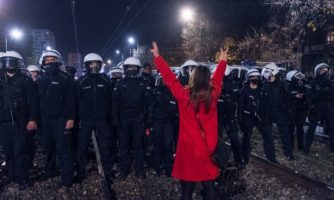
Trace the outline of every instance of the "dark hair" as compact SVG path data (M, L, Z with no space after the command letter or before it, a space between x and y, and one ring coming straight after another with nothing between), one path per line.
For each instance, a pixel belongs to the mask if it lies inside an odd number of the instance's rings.
M195 112L199 112L199 107L201 102L202 103L203 102L205 106L205 112L208 113L210 108L211 99L212 87L210 80L211 78L211 74L209 69L205 66L196 66L190 75L189 81L190 97L195 109Z

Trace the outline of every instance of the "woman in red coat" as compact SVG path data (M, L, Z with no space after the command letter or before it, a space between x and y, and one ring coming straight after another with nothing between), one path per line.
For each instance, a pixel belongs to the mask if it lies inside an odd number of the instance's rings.
M191 199L194 188L196 182L202 182L205 192L205 199L216 199L217 197L214 185L214 181L219 174L219 169L211 159L218 142L217 104L217 100L220 95L224 73L226 68L227 52L221 49L221 56L220 61L211 79L210 70L204 66L197 66L191 73L188 87L184 88L164 60L159 54L157 44L153 41L153 48L151 51L155 57L154 61L163 78L165 84L170 89L178 103L179 113L179 134L175 160L173 168L172 176L181 180L182 194L180 199Z

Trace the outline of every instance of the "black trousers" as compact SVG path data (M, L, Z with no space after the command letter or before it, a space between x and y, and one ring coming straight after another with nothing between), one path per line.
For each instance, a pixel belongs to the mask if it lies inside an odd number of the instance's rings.
M161 166L163 163L165 171L166 175L170 176L172 171L173 159L173 152L174 130L174 124L172 123L166 123L162 121L158 121L154 123L153 130L152 138L153 142L153 161L155 170L159 175L161 172Z
M36 154L38 143L38 130L30 132L27 132L27 150L28 158L27 156L28 169L31 169L33 166L33 162Z
M293 148L295 139L295 135L294 133L296 129L297 142L299 151L300 150L302 150L304 145L304 129L303 127L306 119L306 115L305 111L301 110L299 110L292 113L292 120L290 125L292 148Z
M2 144L8 171L7 175L10 180L18 182L26 181L28 179L27 172L27 157L26 144L27 134L26 129L27 121L15 121L14 125L10 122L0 122L0 143Z
M126 176L129 172L131 163L130 154L131 147L132 147L136 173L138 175L144 174L144 122L142 118L138 114L138 117L131 117L131 118L124 116L121 117L121 122L119 138L120 152L120 169L122 174Z
M268 160L274 161L276 160L276 156L275 149L273 141L272 132L265 132L263 128L263 125L255 118L247 116L246 115L243 119L244 126L243 131L242 145L243 147L243 155L245 163L248 163L250 155L251 149L251 139L252 131L254 127L258 128L262 137L263 141L263 147L265 155L266 156Z
M218 198L218 193L213 181L203 181L201 182L204 190L204 199L207 200L217 200ZM194 191L196 182L182 181L181 179L181 189L182 191L180 200L190 200L192 199L192 195Z
M228 136L229 137L235 162L240 163L242 163L242 148L239 136L238 135L238 126L236 120L233 120L229 122L223 121L225 122L220 122L218 126L218 134L221 135L222 135L223 131L223 128L225 128L226 133Z
M81 121L80 126L78 138L78 148L77 153L78 169L78 173L84 174L86 166L88 161L87 156L88 150L91 143L91 139L92 131L95 131L97 141L102 164L106 175L111 177L112 173L112 165L113 165L111 149L110 144L110 139L111 135L109 127L106 120L101 121L94 121L96 122L88 121Z
M317 108L312 109L309 115L309 119L310 123L307 131L305 134L305 140L304 149L305 153L309 153L311 145L312 145L314 137L316 126L317 128L318 121L324 120L326 125L326 133L329 135L330 139L330 151L334 153L334 108L332 108L328 106L320 106Z
M56 170L56 162L58 156L59 165L61 172L61 186L70 186L73 181L73 168L72 153L72 149L71 132L65 129L66 120L62 118L50 119L52 120L44 119L42 121L41 142L46 155L45 174L54 174Z

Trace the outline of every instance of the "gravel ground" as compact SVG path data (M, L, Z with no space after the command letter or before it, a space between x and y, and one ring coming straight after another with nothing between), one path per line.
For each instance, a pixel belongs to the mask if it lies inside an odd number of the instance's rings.
M322 199L320 194L316 191L309 191L302 188L295 184L287 184L282 182L277 178L267 174L262 170L253 165L251 161L241 173L241 178L245 181L246 187L246 191L238 194L229 199L235 200L248 199L302 199L306 200L317 199ZM173 200L180 198L180 185L178 181L165 176L156 176L152 170L148 170L146 179L138 179L132 173L124 180L116 179L111 187L116 191L117 199L125 200L148 199L152 200L159 199ZM333 174L331 170L333 166L333 158L326 153L326 147L318 142L314 144L310 156L306 156L296 151L296 160L291 162L284 159L281 153L281 149L277 140L276 140L278 159L281 164L289 167L319 180L324 180L333 183L334 179ZM4 188L3 192L0 195L0 200L7 199L13 200L19 199L25 200L32 199L36 200L57 199L64 199L61 193L58 192L59 176L44 182L34 181L40 176L42 169L40 168L42 156L40 155L31 173L31 177L33 184L24 191L19 191L16 185L12 183ZM90 200L100 199L101 187L96 165L90 162L89 169L89 174L86 180L80 185L75 183L70 190L70 199L85 199ZM253 151L260 155L263 155L262 143L255 141L261 137L255 132L253 138ZM202 199L201 190L201 185L197 184L193 199L197 200ZM3 157L0 156L0 162Z
M247 199L251 200L264 199L278 199L283 200L287 199L292 200L312 200L321 199L320 194L316 191L309 191L294 184L287 185L277 178L266 174L263 170L256 167L251 163L242 172L242 177L246 182L246 190L244 193L240 193L230 198L234 200L243 200ZM122 181L117 179L114 184L118 199L130 200L142 200L147 199L158 200L162 199L171 200L180 198L180 186L178 181L164 176L160 177L154 176L152 172L149 172L147 179L138 179L131 175L126 179ZM198 200L203 199L200 193L201 187L198 183L194 194L193 199Z
M297 172L315 180L317 180L333 186L334 186L334 154L328 153L328 149L327 145L314 141L309 155L304 154L296 148L298 144L295 144L295 148L294 152L295 160L293 161L288 161L283 155L280 140L277 134L275 137L275 142L277 158L278 162L282 165L290 168ZM252 137L252 152L257 154L261 156L265 153L263 153L262 139L260 135L257 131L254 131Z

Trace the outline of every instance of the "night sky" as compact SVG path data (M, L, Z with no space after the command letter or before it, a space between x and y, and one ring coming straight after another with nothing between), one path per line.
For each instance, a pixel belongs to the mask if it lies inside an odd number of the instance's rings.
M132 36L136 38L140 45L148 45L150 41L157 40L159 44L166 47L173 46L179 46L181 42L180 36L182 25L179 19L180 8L185 5L193 5L198 12L203 12L207 13L221 23L225 29L224 31L235 37L241 37L249 32L253 28L259 28L264 24L267 18L265 9L259 2L262 0L195 0L191 1L173 0L76 0L76 16L78 32L79 47L80 53L85 54L91 52L103 53L103 57L105 58L114 56L116 49L128 49L129 45L126 38ZM57 46L56 49L60 51L66 59L68 52L76 52L75 40L71 8L71 0L0 0L0 27L1 33L15 26L22 27L26 32L33 28L45 28L50 30L55 33ZM117 28L117 27L124 16L123 23ZM105 48L108 41L113 43Z

